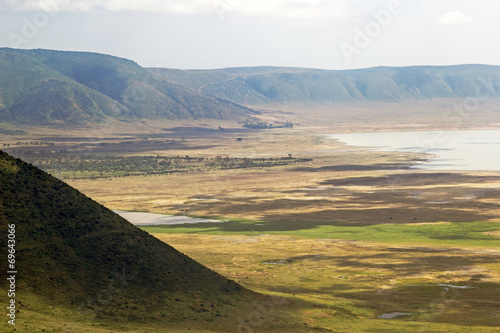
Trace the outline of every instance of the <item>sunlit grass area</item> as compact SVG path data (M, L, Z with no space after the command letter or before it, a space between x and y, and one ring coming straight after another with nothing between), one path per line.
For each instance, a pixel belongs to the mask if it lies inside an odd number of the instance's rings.
M479 248L460 246L438 246L439 241L435 240L433 245L416 244L412 241L402 241L386 244L337 239L313 238L285 235L267 234L242 235L225 233L216 235L175 233L153 233L156 237L168 243L214 270L237 281L246 287L267 294L284 297L292 302L292 312L311 327L328 329L338 332L496 332L500 313L499 290L500 282L499 247ZM409 314L393 319L383 319L378 316L396 312ZM274 311L263 311L262 327L271 320ZM482 230L479 222L473 230Z
M350 148L317 133L329 133L327 129L281 129L252 133L205 131L203 135L185 128L162 130L162 140L143 140L141 136L149 136L145 126L136 136L122 134L105 140L106 145L96 145L93 140L70 138L49 138L57 144L84 149L100 156L119 156L120 164L148 160L142 167L167 162L162 156L184 156L178 160L210 162L219 155L223 162L274 161L302 159L300 163L260 164L221 170L223 165L207 168L188 166L184 172L127 176L103 172L77 179L65 179L68 183L96 201L111 209L214 218L225 222L161 226L143 226L144 230L210 268L252 290L278 299L250 305L236 315L221 313L226 327L218 326L215 331L224 332L239 327L240 331L273 332L497 332L500 321L500 259L500 204L500 174L496 172L456 172L417 170L410 167L423 161L426 156L419 154L368 151ZM40 313L24 313L25 330L37 331L36 323L41 320L53 331L91 331L172 332L203 331L205 322L214 319L198 305L189 304L205 314L183 326L175 324L163 325L169 313L156 314L161 321L120 323L97 322L74 324L70 314L51 312L41 303ZM383 319L378 316L397 312L406 314L392 319ZM39 149L39 145L15 145L16 149ZM175 302L171 312L180 312L185 305ZM43 312L66 319L59 321L45 318Z
M408 244L487 247L500 247L500 238L491 235L491 233L500 230L500 224L495 222L446 222L427 224L409 224L339 225L334 223L326 225L301 221L278 221L274 222L256 221L230 221L223 223L206 223L179 225L167 225L142 227L142 229L150 233L190 233L220 235L237 235L256 236L264 234L298 236L305 237L374 242L390 244Z

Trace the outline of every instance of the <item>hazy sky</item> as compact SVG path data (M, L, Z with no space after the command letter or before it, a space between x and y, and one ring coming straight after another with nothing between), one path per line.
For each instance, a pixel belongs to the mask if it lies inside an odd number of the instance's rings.
M496 0L239 0L0 0L0 46L7 47L89 51L109 54L134 60L143 66L182 68L213 68L263 65L309 67L332 69L358 68L375 66L444 65L469 63L500 64L500 1Z

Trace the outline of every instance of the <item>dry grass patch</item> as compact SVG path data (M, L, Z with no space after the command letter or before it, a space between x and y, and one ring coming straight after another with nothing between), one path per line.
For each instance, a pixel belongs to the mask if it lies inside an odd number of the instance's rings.
M413 314L407 318L396 320L402 331L411 331L412 324L431 333L441 327L451 332L464 330L454 324L470 326L471 332L494 332L500 310L499 294L500 280L500 270L491 268L498 263L500 253L493 251L439 247L396 246L324 239L311 239L273 235L237 236L221 236L186 234L154 234L159 238L212 269L235 280L250 289L272 295L287 297L298 302L305 302L310 305L300 311L301 319L310 325L344 331L352 327L356 331L372 331L389 324L376 318L380 314L394 312L407 312ZM396 326L389 326L387 332L397 332Z

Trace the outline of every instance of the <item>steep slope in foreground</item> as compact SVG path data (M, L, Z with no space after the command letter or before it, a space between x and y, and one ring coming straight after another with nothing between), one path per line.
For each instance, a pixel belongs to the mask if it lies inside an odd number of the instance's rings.
M253 111L228 101L198 93L166 81L159 76L153 74L132 61L103 54L80 52L67 52L38 49L34 50L23 50L0 48L0 118L6 120L37 124L80 124L103 121L107 116L124 120L157 119L199 119L244 120L251 116Z
M131 320L147 320L160 319L165 325L195 318L199 321L211 321L215 318L227 316L235 323L232 313L241 306L254 300L257 295L201 265L171 247L132 225L120 217L69 186L38 169L0 151L0 218L2 233L1 245L2 261L6 261L7 225L15 225L16 251L15 255L17 275L16 290L20 322L25 311L41 311L55 307L63 307L83 321L116 318ZM0 282L1 289L7 291L6 268L2 263ZM6 304L6 294L0 297L2 304Z

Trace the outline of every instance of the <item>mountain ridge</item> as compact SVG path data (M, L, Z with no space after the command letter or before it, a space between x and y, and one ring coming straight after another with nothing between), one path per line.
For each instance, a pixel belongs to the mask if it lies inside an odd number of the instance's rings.
M275 104L318 105L347 104L382 102L401 103L408 101L431 101L435 99L500 98L500 66L475 64L448 66L373 67L364 69L332 70L309 68L269 66L227 68L208 70L187 70L163 68L144 68L131 60L98 53L44 50L24 50L0 48L0 117L7 122L48 125L82 125L114 119L129 121L139 121L145 119L197 120L210 119L225 121L254 122L259 113L253 109Z
M500 66L474 64L466 65L445 66L374 67L362 69L336 70L327 70L311 68L279 67L244 67L209 70L175 70L160 68L149 68L155 73L162 76L166 80L206 94L226 99L246 105L252 105L264 103L313 103L326 104L330 103L387 102L397 102L407 100L427 100L437 98L464 98L476 96L478 91L481 96L500 97Z
M43 50L21 50L0 48L0 116L7 120L27 123L48 124L60 123L75 124L83 124L91 122L102 122L108 117L127 120L154 119L199 119L244 120L250 118L255 111L228 101L198 93L163 80L131 60L95 53Z

